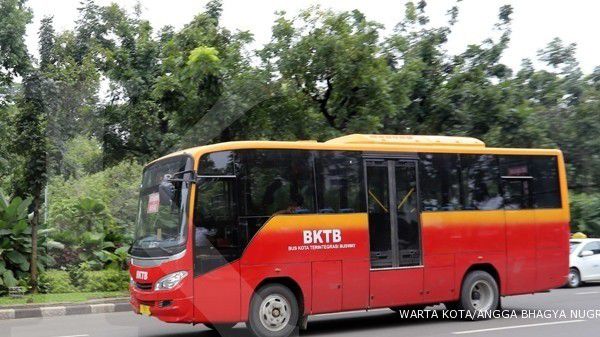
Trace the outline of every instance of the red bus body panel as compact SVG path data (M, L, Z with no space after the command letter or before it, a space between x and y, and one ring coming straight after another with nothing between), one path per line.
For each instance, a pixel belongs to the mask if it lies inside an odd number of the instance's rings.
M175 271L186 270L191 274L174 291L142 291L132 287L132 304L137 312L140 303L153 305L152 314L167 322L234 322L247 320L251 297L255 289L266 280L286 280L295 283L300 288L305 315L351 310L446 302L458 299L462 280L467 271L474 266L490 266L497 272L502 296L542 291L562 286L568 271L568 219L564 219L564 212L557 210L424 212L421 217L423 257L423 266L384 270L371 270L369 259L368 218L366 214L294 215L279 215L272 217L254 237L240 259L201 276L193 278L190 248L183 258L152 268L142 268L132 265L131 274L134 279L137 270L148 271L148 282L155 282L161 277ZM321 231L329 229L341 230L341 243L303 244L303 231ZM174 303L171 308L156 308L156 304L163 300L170 300Z

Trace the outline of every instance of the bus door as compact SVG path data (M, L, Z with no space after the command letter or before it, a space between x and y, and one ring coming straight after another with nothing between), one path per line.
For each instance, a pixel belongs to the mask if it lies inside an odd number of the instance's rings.
M240 314L240 233L237 220L236 204L237 198L235 176L200 176L197 186L194 213L194 314L196 319L201 321L224 322L235 322L239 320Z
M536 249L537 243L537 233L535 221L535 213L532 207L532 195L531 191L533 179L531 176L514 176L502 175L502 186L504 201L506 229L507 261L507 291L514 294L521 293L530 292L536 283L537 257Z
M370 242L370 307L381 307L414 304L422 302L423 298L423 276L421 245L420 217L418 192L418 160L411 158L365 158L365 165L367 193Z

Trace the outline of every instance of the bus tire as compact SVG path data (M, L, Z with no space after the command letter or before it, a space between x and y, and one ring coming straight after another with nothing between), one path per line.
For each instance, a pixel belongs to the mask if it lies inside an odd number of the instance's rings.
M480 313L485 312L489 312L498 308L500 299L498 286L496 280L487 272L479 270L475 270L467 274L462 284L461 291L461 296L459 300L456 304L458 309L467 311L472 314L464 318L472 320L480 320L491 316L489 315L477 315Z
M255 292L251 300L248 324L249 329L255 336L262 337L287 337L297 333L300 315L298 302L293 292L285 286L277 283L273 283L264 286Z

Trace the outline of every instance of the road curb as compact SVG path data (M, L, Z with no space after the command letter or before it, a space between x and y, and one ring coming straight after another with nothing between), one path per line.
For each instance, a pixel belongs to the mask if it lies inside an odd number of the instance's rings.
M120 303L83 304L79 304L58 306L49 306L30 308L22 308L0 309L0 320L6 320L26 318L43 318L76 315L122 312L132 311L130 303L126 302Z

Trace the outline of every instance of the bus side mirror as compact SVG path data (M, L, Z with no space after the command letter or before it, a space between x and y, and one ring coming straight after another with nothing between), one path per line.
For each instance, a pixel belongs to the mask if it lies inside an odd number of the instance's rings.
M580 257L586 257L594 255L594 252L590 250L585 250L580 253Z

